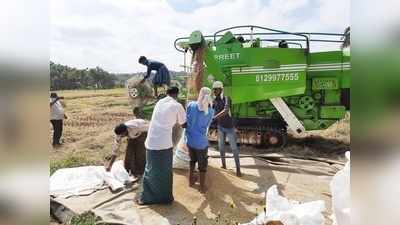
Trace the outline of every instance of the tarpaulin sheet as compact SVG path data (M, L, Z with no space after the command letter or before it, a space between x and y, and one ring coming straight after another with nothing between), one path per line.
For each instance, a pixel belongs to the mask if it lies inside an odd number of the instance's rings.
M102 221L115 224L143 225L152 224L168 225L185 224L191 224L195 215L199 224L207 224L220 213L225 216L240 223L251 221L265 206L265 193L272 185L277 184L283 196L301 202L308 202L322 199L326 204L327 209L323 214L326 220L326 224L331 224L329 217L331 213L331 201L329 185L332 176L320 176L308 174L303 174L288 170L280 171L275 169L265 162L252 158L241 158L243 177L236 177L234 159L227 159L227 170L220 169L221 164L220 159L210 158L207 177L208 192L203 196L198 190L198 184L193 188L188 187L187 171L179 170L174 170L174 195L175 201L170 205L161 205L139 206L134 203L135 197L140 189L135 189L129 192L121 194L113 194L108 190L99 191L89 196L82 196L65 199L58 198L53 199L78 214L89 211L100 217ZM211 150L209 154L214 155L219 153Z

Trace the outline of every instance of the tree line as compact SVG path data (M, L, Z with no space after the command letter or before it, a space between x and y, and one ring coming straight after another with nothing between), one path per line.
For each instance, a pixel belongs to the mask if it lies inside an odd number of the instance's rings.
M94 68L80 69L75 68L63 65L50 62L50 90L60 90L83 89L104 89L113 88L119 85L117 76L114 74L110 73L99 67Z
M107 89L119 87L124 87L126 80L134 76L140 76L144 78L145 72L130 73L118 74L110 73L106 71L100 67L81 69L55 63L50 60L50 90L62 90L85 89ZM171 78L179 82L184 83L185 78L184 78L187 74L183 72L170 71Z

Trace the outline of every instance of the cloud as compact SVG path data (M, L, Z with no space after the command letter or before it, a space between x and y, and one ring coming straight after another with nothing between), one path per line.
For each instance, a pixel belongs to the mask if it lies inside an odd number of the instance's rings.
M198 4L203 5L208 5L213 4L219 1L220 0L196 0Z
M193 30L200 30L206 35L227 27L250 24L290 31L318 31L341 32L350 22L349 7L349 0L340 0L333 2L326 0L300 0L284 1L272 0L268 1L262 0L197 0L205 4L190 13L185 11L177 11L169 0L107 0L51 0L51 30L52 34L51 47L51 59L56 62L82 68L100 66L109 71L116 72L126 72L145 71L144 67L137 63L137 59L141 54L163 62L172 70L181 70L180 66L183 62L183 55L174 49L173 43L176 38L189 35Z
M105 38L114 36L112 34L112 33L105 29L100 27L74 27L62 26L58 26L54 28L55 39L62 41L63 40L69 40L67 41L76 40L82 40L87 39L92 41L96 41Z

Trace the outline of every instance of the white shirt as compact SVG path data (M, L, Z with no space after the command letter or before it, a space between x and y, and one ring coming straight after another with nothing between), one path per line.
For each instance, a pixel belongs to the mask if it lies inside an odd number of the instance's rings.
M142 119L132 119L134 120L130 120L124 123L127 127L128 133L128 138L132 139L136 138L141 135L142 132L147 131L149 126L149 122ZM113 155L117 155L117 153L120 147L124 136L116 135L115 136L114 141L112 147L112 153Z
M60 120L64 119L64 109L59 99L51 106L50 111L50 120ZM56 99L54 98L50 98L50 103L54 101Z
M186 114L183 106L179 103L173 98L168 96L160 100L159 100L155 106L152 116L149 129L145 143L146 149L151 150L163 150L168 149L173 147L172 132L173 127L177 122L181 125L186 122Z

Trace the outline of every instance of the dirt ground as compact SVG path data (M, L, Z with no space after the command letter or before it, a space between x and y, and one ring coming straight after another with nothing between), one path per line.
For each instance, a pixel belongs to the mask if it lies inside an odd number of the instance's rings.
M260 176L245 175L244 179L250 179L250 186L246 188L235 185L239 183L238 178L234 176L233 169L227 171L221 170L215 163L209 170L209 181L213 191L204 196L198 194L197 190L188 190L186 186L186 173L175 172L175 196L180 208L185 208L189 215L197 215L203 218L209 218L216 215L221 210L230 215L241 222L253 218L257 210L262 210L264 203L263 192L273 183L281 183L282 192L286 197L301 201L307 201L323 199L328 202L327 207L330 211L330 199L328 182L315 176L308 176L296 174L292 176L287 175L291 173L267 170L269 174ZM62 141L64 145L58 149L49 149L50 164L78 156L91 164L102 165L104 157L110 154L113 137L113 131L114 126L133 117L133 114L127 100L127 96L124 89L112 89L114 90L90 91L66 91L58 92L59 96L64 96L65 109L68 117L65 123ZM335 160L344 161L344 152L350 150L350 115L348 114L344 120L340 121L324 131L314 131L298 136L290 135L287 147L275 149L257 149L251 146L241 146L241 153L247 154L262 153L276 153L292 155L320 157ZM168 210L161 207L159 213L168 215ZM298 179L291 184L287 182L285 187L285 179ZM121 147L120 158L122 160L125 142ZM249 164L247 168L243 171L254 169ZM234 199L242 199L239 203ZM216 202L211 206L210 201ZM215 148L215 143L210 144ZM191 198L194 201L186 201ZM260 186L256 183L265 184ZM282 179L277 182L277 178Z
M285 172L272 169L266 164L261 161L250 158L241 158L243 177L236 177L234 163L232 159L227 162L228 166L228 170L220 169L220 164L219 159L211 159L208 171L208 191L206 195L200 195L198 191L198 184L195 189L187 187L188 180L186 172L175 172L174 187L174 193L178 202L189 211L190 215L196 216L201 224L209 224L211 218L215 218L219 213L230 220L242 223L248 222L264 209L265 205L265 191L271 186L276 184L283 195L290 199L305 202L317 200L324 200L327 204L327 210L326 214L327 224L331 222L328 218L331 212L330 198L323 193L329 193L329 188L327 180L319 176L300 174L287 171Z

